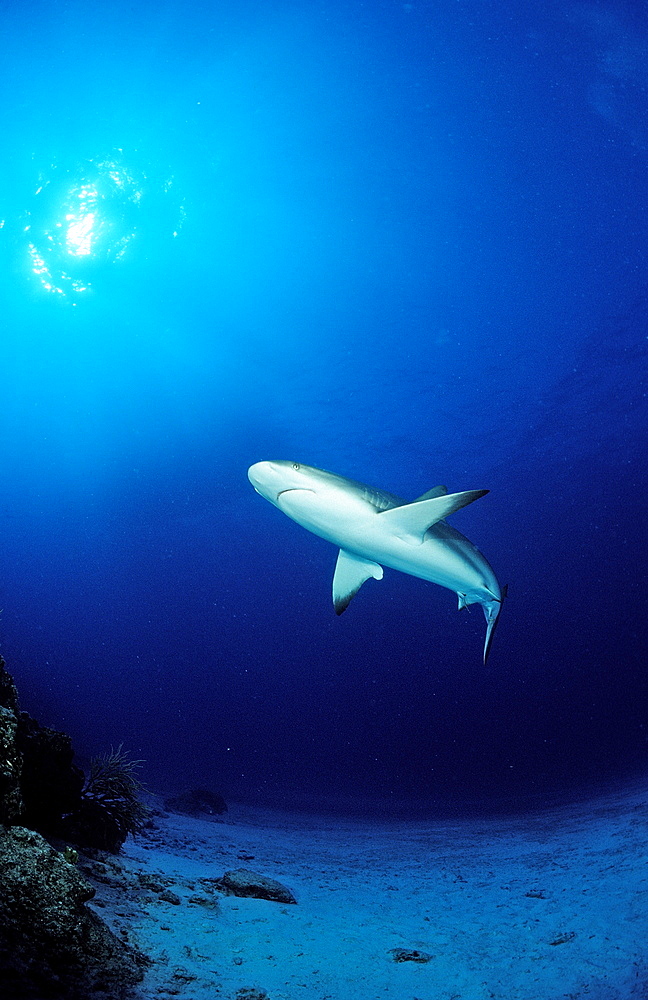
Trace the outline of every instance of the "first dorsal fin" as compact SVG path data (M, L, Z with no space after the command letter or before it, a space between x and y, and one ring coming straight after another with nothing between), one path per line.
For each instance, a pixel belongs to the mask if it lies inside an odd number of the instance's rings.
M439 521L488 493L488 490L475 490L443 495L431 499L423 500L388 510L382 511L376 515L389 523L395 535L405 538L413 543L422 543L426 531Z
M383 569L379 564L373 561L364 559L340 548L333 581L333 601L336 614L342 614L365 581L371 577L379 580L383 578Z
M415 503L430 499L436 498L442 496L447 495L447 487L443 485L439 485L429 490L414 501Z

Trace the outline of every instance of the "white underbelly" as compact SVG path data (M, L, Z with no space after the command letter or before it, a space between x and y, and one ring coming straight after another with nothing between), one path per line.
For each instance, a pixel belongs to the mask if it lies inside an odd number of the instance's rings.
M386 537L384 531L376 531L373 524L363 530L337 533L337 538L330 538L335 544L364 558L378 563L383 566L420 578L460 593L477 595L492 589L493 574L489 565L467 539L465 553L456 543L456 537L463 538L455 532L455 544L450 544L434 534L434 529L428 531L422 543L392 535Z

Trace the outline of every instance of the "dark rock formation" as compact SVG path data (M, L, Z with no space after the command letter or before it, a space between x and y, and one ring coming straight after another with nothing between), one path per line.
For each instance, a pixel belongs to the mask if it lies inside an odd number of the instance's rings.
M17 690L11 676L6 669L4 660L0 655L0 706L5 708L16 714L18 713L18 699Z
M83 1000L91 997L121 1000L142 977L146 958L117 938L93 911L84 905L95 893L75 864L77 852L68 847L62 854L50 847L41 834L52 837L63 836L70 816L76 816L87 799L83 772L74 765L72 743L67 735L42 727L25 712L20 712L15 686L0 656L0 995L3 1000Z
M133 986L143 978L144 957L118 939L98 917L84 905L94 894L94 890L75 866L50 847L40 835L21 827L0 830L0 970L3 1000L59 998L85 1000L90 996L110 1000L126 997Z
M213 880L213 884L224 893L241 897L254 897L289 904L296 904L297 900L290 890L277 881L244 869L227 871L222 878Z
M204 814L209 815L219 815L228 811L227 804L221 795L204 789L193 789L164 800L165 809L194 817Z
M16 822L24 808L20 788L22 760L17 741L18 731L18 702L16 689L12 679L5 668L4 661L0 655L0 823L5 824Z
M42 726L25 712L19 711L16 688L0 656L0 823L19 823L48 837L69 840L83 847L118 853L127 837L141 829L149 813L140 800L141 785L134 774L139 762L130 759L121 749L93 760L87 780L82 770L73 763L74 752L69 735Z
M21 817L21 824L47 835L57 835L60 830L61 816L79 807L84 783L84 772L73 763L74 752L69 735L42 726L25 712L19 712L17 745L22 757L22 770L20 784L24 808Z
M21 756L17 744L17 721L15 713L11 709L0 706L0 823L7 824L17 821L23 809L23 804L20 789L21 763Z
M65 734L43 727L26 713L19 710L18 697L14 683L5 666L4 660L0 656L0 822L5 824L18 823L52 837L60 834L61 815L80 806L84 778L83 772L73 764L73 751L70 738Z

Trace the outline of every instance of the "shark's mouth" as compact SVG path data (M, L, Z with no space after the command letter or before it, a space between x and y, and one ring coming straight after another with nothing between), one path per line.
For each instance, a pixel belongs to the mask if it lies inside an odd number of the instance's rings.
M287 493L296 492L307 492L314 493L315 491L308 488L302 487L294 487L292 488L288 488L279 492L276 497L277 501L279 498Z

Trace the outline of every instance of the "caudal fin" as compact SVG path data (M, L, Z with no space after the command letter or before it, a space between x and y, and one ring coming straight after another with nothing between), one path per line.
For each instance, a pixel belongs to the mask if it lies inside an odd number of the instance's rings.
M484 664L486 664L490 650L495 630L503 602L507 595L507 585L502 588L500 600L496 599L488 603L483 603L483 608L487 624L487 628L484 648L483 659Z

